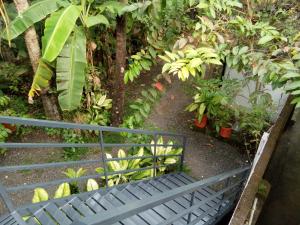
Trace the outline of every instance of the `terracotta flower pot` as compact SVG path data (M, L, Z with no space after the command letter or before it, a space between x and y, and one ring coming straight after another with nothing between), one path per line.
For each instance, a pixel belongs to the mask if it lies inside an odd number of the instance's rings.
M201 128L205 128L207 124L208 119L207 115L203 115L201 120L199 123L198 119L194 119L196 120L194 122L196 127Z
M3 123L2 124L5 128L10 130L11 132L15 132L16 130L16 126L11 124Z
M231 128L221 127L220 132L219 131L220 136L226 139L229 139L231 137L232 133L232 128L230 127Z
M156 82L154 85L155 88L161 92L165 89L164 88L163 86L160 82Z

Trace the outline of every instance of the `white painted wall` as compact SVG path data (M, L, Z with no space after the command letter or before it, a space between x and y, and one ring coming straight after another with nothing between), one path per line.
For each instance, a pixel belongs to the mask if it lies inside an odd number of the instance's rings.
M268 94L269 92L272 97L275 107L275 111L272 116L272 120L275 120L278 116L282 109L286 101L288 96L287 96L282 88L279 88L273 89L271 85L264 85L264 88ZM243 106L248 107L250 106L248 102L249 95L253 92L255 91L255 82L253 81L249 81L248 85L243 88L240 92L239 96L236 99L237 103ZM225 74L225 79L243 79L243 75L238 72L235 70L228 68L227 67Z

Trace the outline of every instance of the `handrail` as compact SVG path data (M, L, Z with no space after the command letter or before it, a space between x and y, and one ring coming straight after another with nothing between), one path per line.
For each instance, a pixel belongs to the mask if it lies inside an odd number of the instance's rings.
M85 124L75 123L57 121L43 120L38 119L24 118L5 116L0 116L0 123L14 124L19 125L23 125L36 126L43 127L56 128L71 129L92 130L100 131L115 132L123 132L130 133L143 134L154 135L175 136L183 137L185 135L170 132L158 131L153 131L138 129L134 129L124 128L114 127L102 126Z
M145 199L136 201L114 209L113 211L103 212L100 217L96 214L88 217L82 218L78 220L73 222L72 225L108 225L116 223L131 216L135 215L142 212L174 199L188 193L195 191L201 187L210 185L214 183L219 182L231 177L248 172L250 169L250 165L242 168L237 169L227 172L221 174L214 177L212 177L196 182L180 187L174 189L151 197L146 200ZM245 180L245 177L244 177L234 184L227 187L216 193L212 196L202 201L198 204L200 206L217 197L221 195L235 187ZM198 207L198 205L190 207L190 209L187 213L191 212L191 210Z
M0 172L14 172L22 170L32 170L41 169L62 167L82 165L98 163L102 163L104 168L104 174L95 174L83 176L79 178L71 178L61 179L38 183L20 185L16 186L8 187L1 186L0 195L11 212L11 200L7 198L8 194L5 192L14 192L31 189L38 187L44 187L61 183L88 179L93 178L105 177L107 187L108 185L108 176L133 172L149 170L154 170L154 175L157 168L170 166L168 164L162 165L156 165L156 159L163 157L178 157L181 159L175 164L172 165L180 164L179 170L183 168L183 158L186 141L186 137L184 135L167 132L157 131L150 131L138 129L134 129L111 127L83 124L55 121L44 120L4 116L0 116L0 123L22 125L40 127L47 127L65 129L90 130L99 131L99 143L59 143L55 142L51 143L0 143L0 148L20 149L41 148L62 148L66 147L81 148L100 148L101 158L94 160L71 161L63 162L42 163L25 165L14 165L0 166ZM103 137L105 132L110 132L129 133L149 135L155 139L159 136L179 138L180 144L158 144L156 140L152 143L105 143ZM154 147L154 155L133 156L129 156L122 158L106 158L104 150L113 147ZM153 165L140 168L109 172L106 163L113 161L141 159L146 159L150 157L153 161ZM156 147L162 147L160 146L167 147L181 148L184 150L179 154L165 154L161 155L156 153Z

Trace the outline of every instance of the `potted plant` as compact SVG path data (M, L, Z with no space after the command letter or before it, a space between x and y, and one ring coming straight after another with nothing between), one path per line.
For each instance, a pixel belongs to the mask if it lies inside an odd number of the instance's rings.
M244 140L244 144L246 148L247 152L255 151L258 147L261 137L262 134L265 129L270 126L270 112L268 111L268 107L266 107L262 105L252 105L252 108L243 109L241 110L241 114L239 122L239 127L241 135Z
M191 112L195 111L196 113L196 118L194 121L195 126L199 128L205 128L207 124L208 120L208 116L209 110L210 109L214 107L215 103L213 100L215 97L220 84L220 80L216 79L212 79L210 80L202 80L198 81L196 88L196 93L193 98L194 102L187 106L185 110Z
M222 138L228 139L231 137L232 133L232 126L235 121L235 116L234 109L233 107L229 105L230 106L225 105L227 106L220 107L216 114L214 115L215 121L215 126L217 131Z

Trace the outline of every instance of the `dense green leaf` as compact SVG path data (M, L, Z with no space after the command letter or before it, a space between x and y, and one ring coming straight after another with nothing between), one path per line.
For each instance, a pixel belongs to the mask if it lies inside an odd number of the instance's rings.
M64 9L59 11L52 14L51 17L46 20L43 40L43 58L49 62L51 62L55 60L64 46L69 37L73 30L76 22L81 12L81 8L75 5L71 5Z
M24 32L30 27L34 25L36 23L42 20L52 13L59 9L63 3L68 4L64 1L60 0L41 0L43 1L39 1L32 5L26 10L21 14L20 14L10 23L8 27L9 31L9 39L13 39L17 37ZM6 31L3 35L4 38L7 37Z
M107 26L109 26L109 22L105 16L101 15L97 15L95 16L91 16L87 18L86 25L87 27L91 27L99 24L103 24Z
M83 30L78 27L70 37L64 47L57 59L57 64L56 68L57 72L57 89L59 92L59 96L58 98L60 106L63 110L72 110L77 108L80 104L84 83L85 79L86 57L86 38Z
M49 86L50 81L54 73L51 67L41 59L40 61L32 83L31 88L28 94L28 99L30 103L33 103L33 98L35 95L39 95L39 91L40 93L43 89L47 89Z
M270 41L274 39L274 37L269 35L265 35L267 36L263 36L258 42L259 45L261 45L265 44Z

